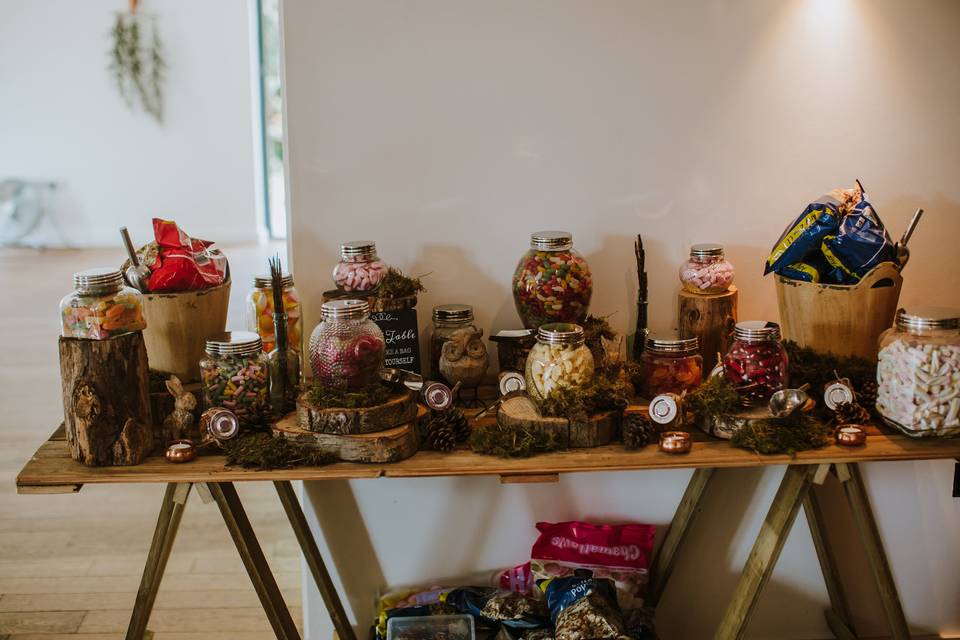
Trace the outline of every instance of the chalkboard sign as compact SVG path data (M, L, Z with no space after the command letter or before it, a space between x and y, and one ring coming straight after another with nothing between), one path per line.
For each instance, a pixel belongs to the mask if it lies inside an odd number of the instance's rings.
M395 311L381 311L371 313L371 318L379 327L384 334L385 342L385 366L389 368L396 368L421 373L419 338L416 308L409 308Z

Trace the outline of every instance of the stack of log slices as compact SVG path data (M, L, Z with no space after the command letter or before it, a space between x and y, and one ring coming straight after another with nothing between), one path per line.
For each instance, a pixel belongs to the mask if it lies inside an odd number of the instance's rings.
M500 426L507 429L515 429L552 435L562 446L569 448L589 448L610 444L619 438L621 424L621 411L603 411L591 415L582 420L542 416L535 402L528 395L518 394L503 401L497 411L497 421Z
M290 414L273 426L275 436L313 447L342 461L374 463L388 463L405 459L417 452L416 422L426 413L426 408L418 405L416 393L410 391L402 391L395 394L384 404L363 408L328 408L315 405L302 396L298 399L296 412Z

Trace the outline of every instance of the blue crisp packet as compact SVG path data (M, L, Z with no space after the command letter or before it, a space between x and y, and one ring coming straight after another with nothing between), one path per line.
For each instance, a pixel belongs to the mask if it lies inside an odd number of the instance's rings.
M787 227L771 251L765 265L764 275L773 272L782 274L782 270L789 265L803 261L804 256L817 249L827 235L837 234L839 227L839 202L836 198L827 195L808 205L800 216Z
M786 278L808 282L819 283L821 279L821 272L814 266L805 262L797 262L783 267L778 274Z
M821 251L834 272L833 279L842 280L841 284L854 284L879 263L894 260L896 256L895 247L882 222L870 203L864 198L841 220L837 234L825 236L821 245Z

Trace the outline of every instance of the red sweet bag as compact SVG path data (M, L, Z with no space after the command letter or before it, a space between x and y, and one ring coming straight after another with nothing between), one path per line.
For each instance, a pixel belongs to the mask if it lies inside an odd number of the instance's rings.
M155 260L150 264L151 274L148 280L148 287L151 292L178 292L212 288L223 284L227 267L226 257L217 249L211 248L212 242L191 238L178 227L175 222L154 218L153 225L158 251Z

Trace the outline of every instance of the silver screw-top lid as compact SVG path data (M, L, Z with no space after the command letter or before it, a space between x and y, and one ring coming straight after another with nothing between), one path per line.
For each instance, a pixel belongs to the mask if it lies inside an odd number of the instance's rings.
M270 275L257 275L254 279L254 287L259 289L270 288L272 287L272 279ZM294 286L292 274L282 274L281 280L283 288L288 288Z
M234 356L253 355L259 353L262 349L262 341L259 335L253 332L245 331L228 331L206 339L205 352L212 356Z
M545 344L563 346L576 346L584 343L585 338L583 328L578 325L570 323L550 323L540 326L537 332L537 340Z
M375 242L363 240L361 241L353 241L342 243L340 247L340 254L342 259L351 259L361 257L368 257L373 258L377 256L377 252Z
M960 310L948 308L930 307L918 307L910 309L901 308L897 311L895 322L898 329L908 331L942 329L960 329Z
M112 267L100 267L80 271L73 274L73 283L75 288L79 290L104 289L120 289L123 285L123 277L120 270Z
M841 405L855 402L855 394L850 385L845 382L839 381L835 381L827 386L824 391L824 401L827 407L831 410L835 410Z
M526 391L526 384L524 376L520 373L516 371L506 371L502 371L498 376L499 389L502 396L512 392L521 391Z
M735 339L748 342L779 341L781 336L780 327L777 323L766 321L745 321L739 322L735 325L734 334Z
M352 299L338 299L325 302L321 307L321 320L325 321L330 320L341 320L364 319L369 315L369 305L367 301Z
M722 245L714 243L701 243L692 245L690 249L690 259L701 259L717 257L724 257L724 249Z
M227 409L218 407L207 410L202 414L201 419L202 426L205 426L207 433L216 440L226 440L231 439L237 435L239 431L239 421L236 415L231 411Z
M645 338L645 346L647 350L655 353L667 355L692 355L697 353L699 349L699 338L695 336L682 339L677 332L652 332Z
M453 390L445 384L435 381L431 381L424 386L421 392L424 402L430 408L437 411L442 411L451 407L453 403Z
M434 322L441 322L457 324L467 324L473 322L474 318L473 310L472 306L463 304L445 304L434 306L432 313Z
M551 251L566 250L572 248L572 234L565 231L548 230L535 232L531 236L530 247L536 250Z
M679 397L671 393L657 395L651 401L648 408L648 414L651 421L661 425L669 424L677 418L680 410L680 404Z

